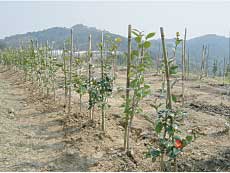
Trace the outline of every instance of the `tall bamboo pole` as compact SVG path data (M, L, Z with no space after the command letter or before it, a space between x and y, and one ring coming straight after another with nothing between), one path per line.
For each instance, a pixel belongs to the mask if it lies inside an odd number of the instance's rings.
M224 56L224 62L223 75L223 85L225 85L225 74L226 64L226 60Z
M165 67L165 72L167 87L167 92L166 107L169 109L173 108L172 107L171 89L170 84L170 80L169 71L168 60L166 50L165 39L163 27L160 27L161 37L162 43L163 55Z
M101 78L103 81L104 77L104 65L103 52L104 40L103 36L104 36L102 31L101 36L101 45L100 47L101 51L100 49L101 57ZM104 93L102 93L102 106L101 111L102 115L101 126L103 133L105 130L105 113L104 98Z
M208 77L208 73L209 61L208 62L209 54L209 45L207 46L206 47L205 56L206 54L205 59L205 76Z
M46 58L45 63L45 67L46 79L46 83L45 81L46 85L47 93L47 98L49 94L49 88L48 84L49 80L48 67L49 69L48 65L49 67L48 60L48 50L49 44L47 39L46 46L45 53L46 51L45 56L45 60Z
M190 70L190 57L189 48L188 50L187 53L188 51L187 56L187 80L189 78Z
M63 54L63 64L64 78L64 83L65 87L64 85L65 93L65 99L64 108L66 113L67 98L68 93L67 82L67 74L66 63L66 59L65 55L66 57L65 50L66 52L66 47L64 43Z
M165 42L165 37L163 27L160 27L161 38L162 42L162 47L164 60L165 68L165 74L167 87L167 91L166 108L168 109L172 109L172 102L171 91L170 80L169 67L168 63L167 52ZM164 161L164 153L162 153L161 158L161 171L164 171L164 166L165 168L164 164L163 159ZM177 162L175 158L174 161L174 171L177 171ZM165 130L163 137L164 139L166 136L166 132Z
M90 90L91 90L91 76L92 74L91 75L92 71L91 73L92 68L91 70L92 66L92 52L91 37L91 33L88 38L88 45L89 43L88 47L89 45L88 50L88 82ZM93 110L91 107L89 111L90 116L90 120L93 120ZM89 101L90 103L92 98L91 94L91 91L89 91Z
M182 52L182 108L184 105L184 85L185 71L185 59L186 51L185 53L186 49L186 39L187 29L185 28L184 40L182 42L182 47L183 45Z
M69 68L69 103L68 107L69 105L68 109L68 113L70 116L71 108L71 91L72 87L71 89L72 85L72 65L73 51L73 29L71 29L71 42L70 46L71 46L70 50L71 48L70 53Z
M229 59L227 69L226 68L227 72L226 76L229 80L229 74L230 76L229 72L230 64L230 31L229 34L229 53L228 51L229 55Z
M204 66L205 58L205 47L203 44L202 51L201 63L201 67L200 72L201 70L200 75L200 79L202 79L203 75Z
M130 89L130 74L131 58L131 25L128 25L128 46L127 63L127 71L126 80L127 78L126 83L126 107L128 107L129 109L130 103L129 95ZM125 125L124 142L124 149L127 153L129 150L129 131L128 127L129 121L129 115L130 114L126 113L125 121Z

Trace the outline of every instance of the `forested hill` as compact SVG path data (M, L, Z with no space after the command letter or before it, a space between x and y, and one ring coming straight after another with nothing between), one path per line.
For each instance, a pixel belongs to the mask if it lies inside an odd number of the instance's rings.
M221 63L225 57L228 61L229 53L229 38L212 34L206 35L187 40L187 50L189 50L190 58L194 63L198 63L200 60L202 52L202 46L204 45L209 47L209 55L208 53L210 64L216 59ZM59 49L63 48L63 44L65 40L67 40L70 36L70 28L62 27L54 27L48 29L36 32L29 32L25 34L19 34L4 38L4 39L0 40L0 47L18 47L20 42L27 43L31 40L37 40L40 44L44 44L48 41L54 43L54 48ZM97 45L100 41L101 37L101 30L94 27L89 27L81 24L73 25L74 39L74 44L81 50L87 50L88 46L88 37L90 33L92 36L92 49L97 51ZM104 34L112 37L113 38L119 37L123 40L120 44L120 50L124 52L127 48L127 38L117 34L114 34L108 31L104 31ZM160 54L161 47L160 49L161 42L160 39L154 40L152 42L152 50L151 48L152 55ZM166 40L169 53L173 46L173 39ZM181 51L179 46L178 51L178 62L181 59L180 54Z
M90 33L92 36L92 49L95 50L97 49L97 44L100 42L101 38L101 34L102 30L97 29L94 27L88 27L84 25L80 24L77 24L72 27L70 28L62 27L55 27L40 31L36 32L29 32L25 34L20 34L8 37L7 37L3 40L5 44L9 47L18 47L21 42L28 43L28 41L32 40L36 40L41 44L45 44L48 40L49 42L53 42L54 48L58 49L62 49L64 44L64 41L70 38L70 29L73 29L74 44L81 50L87 50L88 48L88 37ZM105 36L108 35L112 38L122 37L122 41L120 46L121 48L125 48L127 44L126 38L123 37L119 35L111 33L107 31L103 31Z

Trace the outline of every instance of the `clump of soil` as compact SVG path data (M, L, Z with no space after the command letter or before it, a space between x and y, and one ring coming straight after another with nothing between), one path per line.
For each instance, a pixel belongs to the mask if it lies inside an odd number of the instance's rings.
M197 110L195 111L200 111L204 112L209 113L215 116L216 114L225 116L230 118L230 106L229 106L223 104L215 105L205 104L200 102L196 102L194 103L190 103L190 105L189 105L191 108Z

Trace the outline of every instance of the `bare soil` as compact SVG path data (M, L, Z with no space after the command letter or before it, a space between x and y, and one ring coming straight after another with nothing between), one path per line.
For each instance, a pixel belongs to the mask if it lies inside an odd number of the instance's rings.
M62 89L58 89L56 103L51 96L48 98L41 95L36 87L29 82L23 82L22 74L1 67L0 76L0 146L0 171L159 171L159 161L153 162L149 159L145 159L145 153L149 144L154 145L157 138L156 134L152 130L154 125L141 115L137 115L134 119L132 130L131 146L132 150L132 157L128 157L122 150L123 144L123 111L120 106L123 102L121 96L124 92L118 90L125 87L125 72L119 71L116 86L117 90L113 93L113 97L109 99L111 107L106 113L106 133L100 132L100 110L95 110L94 118L94 122L89 121L89 116L87 112L87 95L83 99L83 109L81 113L79 110L79 99L76 93L73 96L71 116L67 116L64 110L64 93ZM185 99L186 103L184 109L189 114L184 119L181 126L183 133L197 132L197 138L190 146L186 147L184 151L178 159L178 171L230 171L230 136L229 132L230 104L230 97L226 94L226 89L217 84L213 85L206 81L189 80L185 82L186 89ZM140 104L144 107L145 115L150 115L150 120L154 122L156 119L156 112L149 106L157 97L160 102L164 102L164 97L160 96L161 80L160 76L148 74L146 79L151 86L153 93ZM179 81L172 90L177 97L178 102L173 105L180 108L181 90L181 82Z

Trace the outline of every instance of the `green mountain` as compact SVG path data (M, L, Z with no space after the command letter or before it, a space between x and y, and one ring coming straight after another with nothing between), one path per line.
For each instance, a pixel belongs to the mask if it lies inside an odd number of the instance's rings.
M53 43L55 49L62 49L64 44L65 40L69 39L70 35L70 29L73 28L74 40L74 44L81 50L88 50L88 37L90 33L92 36L92 49L97 51L97 46L101 38L101 34L102 30L100 30L94 27L90 27L80 24L78 24L70 28L62 27L55 27L40 31L36 32L29 32L25 34L20 34L8 37L0 41L0 48L9 47L18 47L20 44L20 42L24 44L29 43L31 39L33 40L37 40L39 44L46 44L47 40L51 43ZM212 63L213 65L214 60L218 60L219 66L223 65L223 60L225 57L228 62L229 52L229 38L212 34L208 34L210 35L206 35L188 40L186 46L190 56L191 64L195 66L201 62L202 50L202 46L204 45L209 47L208 63L211 69ZM152 42L151 53L154 58L159 55L161 56L161 39L154 39L150 42ZM127 50L127 38L124 37L117 34L110 33L109 31L103 31L105 35L109 35L112 39L119 37L122 39L119 48L122 52ZM174 39L168 39L166 40L168 51L169 56L171 56L174 43ZM177 61L180 65L181 59L181 45L177 52Z
M196 70L199 66L200 68L202 53L202 48L204 44L205 48L207 45L208 55L208 61L209 71L211 72L214 61L215 60L217 60L218 64L219 67L223 67L224 58L227 63L229 63L229 49L230 51L229 44L229 39L228 37L220 36L213 34L209 34L207 35L206 35L187 40L186 45L186 50L188 55L189 53L190 61L190 65L195 68L196 65ZM161 45L161 40L159 39L157 40L152 40L152 49L151 51L154 56L162 56ZM172 50L174 46L174 39L168 39L167 41L166 39L167 48L169 56L172 56ZM181 45L180 45L177 50L177 62L180 66L181 62L182 52Z
M223 36L219 36L214 34L208 34L210 35L205 35L200 37L194 38L188 41L187 46L189 50L190 53L191 51L191 54L195 61L197 61L200 59L202 52L202 45L204 45L208 46L209 52L209 56L211 60L216 59L222 62L225 57L227 61L229 58L229 38Z
M40 31L36 32L29 32L25 34L20 34L8 37L7 36L4 40L5 44L9 47L19 47L20 43L26 44L30 42L30 40L37 40L39 44L46 44L47 40L51 43L53 43L54 48L58 49L62 49L64 45L64 41L69 39L70 37L70 29L72 28L73 30L74 45L78 47L80 51L81 50L87 50L88 48L88 37L90 33L92 36L92 48L93 50L97 50L97 44L100 42L101 38L101 34L102 30L99 30L94 27L88 27L84 25L80 24L78 24L74 26L70 28L60 27L55 27ZM105 36L108 35L113 39L120 37L122 38L122 41L120 45L121 48L123 51L127 44L127 39L119 35L115 34L113 34L107 31L103 31Z

